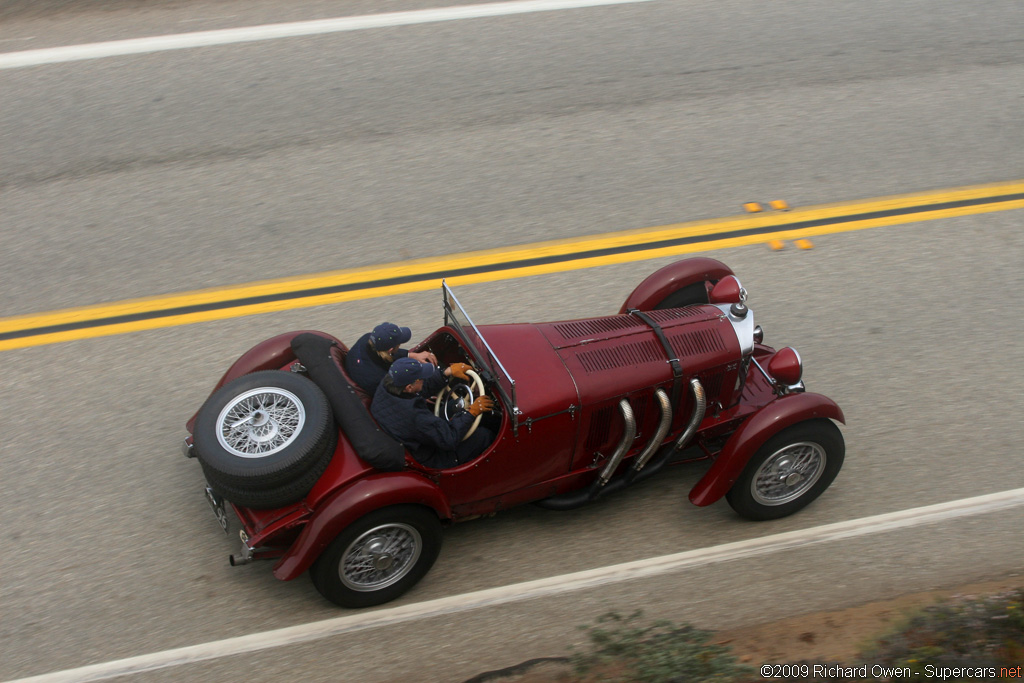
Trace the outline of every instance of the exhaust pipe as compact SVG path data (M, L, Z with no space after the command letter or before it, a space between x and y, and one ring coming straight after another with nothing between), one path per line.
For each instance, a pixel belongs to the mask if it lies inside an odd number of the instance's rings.
M229 556L229 562L231 566L239 566L247 564L253 561L254 557L254 549L247 544L248 536L244 530L240 530L239 534L242 542L242 545L239 554L233 554Z
M628 400L624 398L619 402L619 408L625 424L623 437L607 463L602 469L597 479L588 487L572 492L536 501L534 505L553 510L568 510L576 508L596 498L600 492L607 484L624 457L636 434L636 426L635 417Z
M598 479L599 487L605 487L626 454L636 435L636 422L632 408L628 400L623 398L618 405L625 424L622 439L603 469Z
M635 465L622 477L614 481L608 482L625 454L635 434L636 425L631 408L625 398L619 404L627 425L626 433L612 457L592 485L577 491L536 501L534 505L553 510L567 510L576 508L599 497L619 490L629 485L646 479L660 471L673 455L684 449L692 439L704 418L706 410L706 393L698 378L693 378L689 384L694 401L694 409L686 428L677 440L658 451L658 447L668 430L672 417L671 404L665 392L659 389L655 395L662 409L661 421L656 434L638 457ZM652 457L656 451L658 456Z
M682 435L675 442L674 449L676 452L683 450L696 432L701 422L703 421L706 410L706 393L698 378L695 377L691 380L690 384L695 403L694 410L690 421Z
M666 445L645 469L645 463L638 463L625 474L623 478L612 483L600 492L603 496L630 485L649 478L661 470L674 454L680 451L679 445L688 443L703 419L706 409L706 401L705 392L698 378L693 378L690 384L691 393L694 399L694 411L684 432L675 443ZM663 434L651 443L656 448L665 434ZM668 413L667 422L671 423L671 415ZM669 410L662 415L664 421Z
M252 558L251 554L233 554L229 556L229 562L231 566L239 566L247 564L252 562Z
M673 413L669 397L664 390L659 388L655 393L655 397L659 404L660 410L660 421L655 433L650 440L642 453L638 455L630 473L639 473L654 454L670 429Z

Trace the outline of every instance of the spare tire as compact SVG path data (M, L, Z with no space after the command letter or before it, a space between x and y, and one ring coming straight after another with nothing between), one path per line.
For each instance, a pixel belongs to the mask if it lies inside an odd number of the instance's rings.
M299 478L280 486L263 489L251 487L237 487L222 483L216 473L203 466L204 475L210 487L218 496L239 506L255 509L272 509L282 507L303 500L314 486L329 464L332 453L327 453L321 460Z
M310 380L295 373L273 370L253 373L235 379L212 394L198 412L193 435L194 450L208 476L223 487L248 490L278 489L304 477L309 471L330 457L336 443L336 431L330 406L323 392Z

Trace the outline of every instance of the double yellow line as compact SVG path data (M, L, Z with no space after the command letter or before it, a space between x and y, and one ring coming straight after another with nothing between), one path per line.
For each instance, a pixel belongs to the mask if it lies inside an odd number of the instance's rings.
M442 276L455 285L515 278L767 242L911 223L975 214L1024 208L1024 180L806 208L789 211L753 214L708 221L692 222L417 260L133 300L0 319L0 351L47 344L306 307L428 290L439 286Z

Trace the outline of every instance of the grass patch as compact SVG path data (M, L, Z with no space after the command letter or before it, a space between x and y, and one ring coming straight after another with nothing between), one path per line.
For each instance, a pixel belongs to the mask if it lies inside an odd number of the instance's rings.
M1024 587L988 596L964 596L941 601L918 610L890 632L873 638L851 663L826 663L858 673L841 675L844 680L887 680L872 672L900 670L899 678L924 680L935 677L937 671L990 671L990 678L1009 680L1022 676L1024 660ZM594 625L581 627L588 634L589 648L572 654L573 681L623 683L744 683L763 680L757 670L740 662L728 646L714 643L715 633L667 621L643 623L641 611L625 617L616 613L605 614ZM827 664L822 662L799 662L795 665ZM945 680L962 680L955 675Z
M862 662L908 668L924 678L927 666L953 668L957 667L1015 669L1024 663L1024 587L1014 590L989 596L975 597L967 596L940 602L922 609L890 633L876 639L874 643L863 650L860 658Z
M641 611L626 617L613 613L602 616L595 625L583 627L588 633L591 651L573 654L571 660L575 673L584 680L597 680L610 682L671 683L682 681L689 683L728 683L753 680L754 670L739 663L726 646L711 643L714 632L700 630L689 625L677 625L669 621L657 621L649 625L640 625Z

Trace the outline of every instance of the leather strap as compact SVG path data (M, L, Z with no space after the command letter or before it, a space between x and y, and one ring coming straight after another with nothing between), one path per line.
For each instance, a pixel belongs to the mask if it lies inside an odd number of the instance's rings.
M674 409L678 409L682 384L683 372L681 363L666 337L660 325L647 314L637 309L629 309L626 313L636 316L650 327L661 344L671 366L673 375L673 385L671 395L671 404Z

